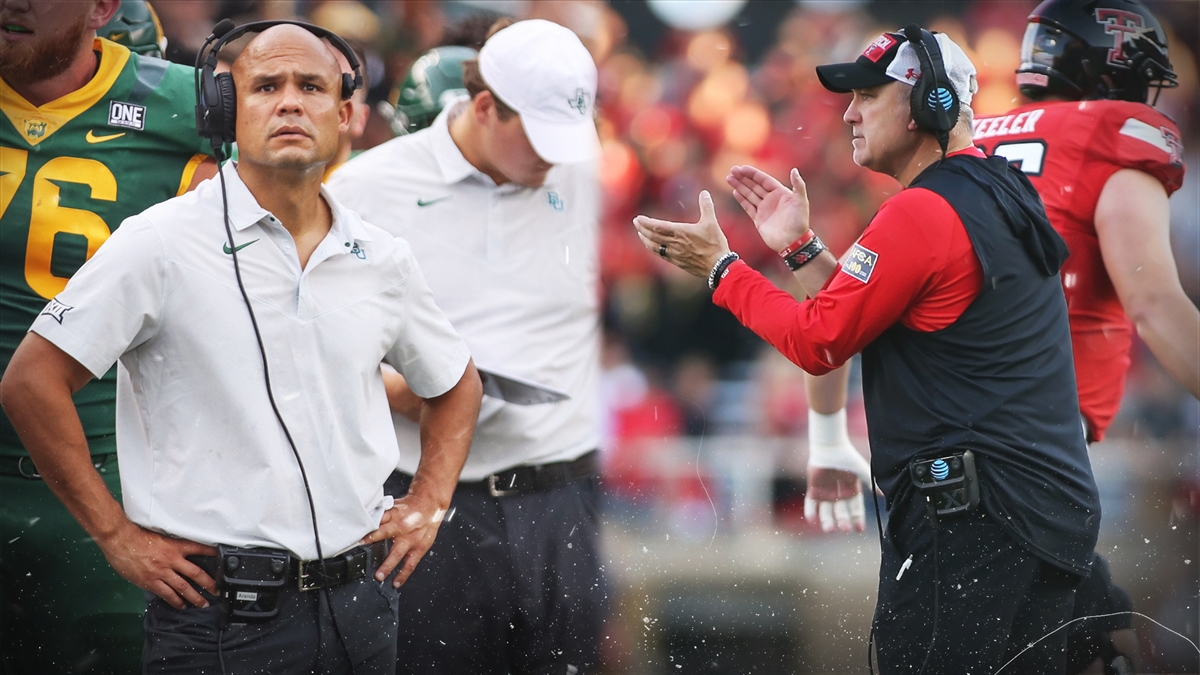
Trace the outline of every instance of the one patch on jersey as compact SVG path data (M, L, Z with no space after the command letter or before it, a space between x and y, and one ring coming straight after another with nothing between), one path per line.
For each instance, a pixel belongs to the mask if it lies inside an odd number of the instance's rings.
M41 312L41 315L49 316L61 324L65 313L74 308L61 302L56 299L52 299Z
M554 211L561 212L565 211L565 202L557 192L553 191L546 191L547 203Z
M145 124L146 106L117 101L110 101L109 125L128 128L140 131L144 129Z
M856 243L849 251L842 266L841 271L866 284L871 277L878 257L876 253Z

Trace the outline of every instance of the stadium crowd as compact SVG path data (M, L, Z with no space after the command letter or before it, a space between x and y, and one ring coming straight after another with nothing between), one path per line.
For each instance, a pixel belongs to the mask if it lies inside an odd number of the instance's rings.
M803 432L805 403L801 375L709 301L702 282L644 255L629 222L637 212L674 220L694 216L689 196L702 189L715 190L720 221L728 223L732 247L783 285L789 283L785 268L771 258L723 184L728 167L750 162L777 176L795 165L821 199L812 219L833 252L842 252L854 241L882 201L900 189L894 180L858 168L844 151L850 131L842 122L843 102L818 84L813 65L856 53L864 41L910 9L869 2L788 2L771 25L755 25L753 15L709 30L687 31L660 25L647 44L631 21L661 21L630 2L568 1L510 2L404 2L340 0L216 0L209 2L166 3L158 10L168 39L167 59L190 64L210 25L227 16L236 22L297 17L327 27L365 47L372 107L385 100L418 55L455 37L464 24L479 33L498 15L551 19L573 29L589 48L599 67L598 123L603 146L601 169L604 203L601 258L606 332L607 450L618 454L624 442L643 437L747 432L791 436ZM962 44L977 67L980 90L973 105L979 117L1006 111L1019 101L1014 78L1025 14L1037 3L917 2L923 23ZM1138 348L1118 433L1170 438L1197 436L1196 405L1162 375L1144 348ZM1178 121L1191 159L1195 157L1200 128L1195 113L1200 94L1195 55L1196 28L1184 20L1187 3L1150 3L1168 28L1181 86L1163 92L1158 107ZM1200 301L1200 221L1194 213L1196 182L1190 175L1182 193L1173 200L1172 234L1184 289ZM366 132L354 145L360 151L386 140L392 132L375 107Z

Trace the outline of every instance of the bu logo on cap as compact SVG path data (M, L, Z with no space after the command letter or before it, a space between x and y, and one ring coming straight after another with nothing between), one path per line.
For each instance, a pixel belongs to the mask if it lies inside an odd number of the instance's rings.
M590 104L591 95L582 88L577 88L573 98L567 100L570 107L578 111L580 115L586 115Z
M896 44L897 40L886 34L881 34L877 39L868 46L861 56L863 56L873 62L878 62L888 51L892 46Z

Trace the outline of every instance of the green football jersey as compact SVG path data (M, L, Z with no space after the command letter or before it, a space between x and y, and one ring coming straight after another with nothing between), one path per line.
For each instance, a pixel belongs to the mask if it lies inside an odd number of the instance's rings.
M99 69L86 87L36 108L0 80L0 351L1 373L34 319L123 220L187 190L197 167L210 153L208 142L199 137L195 128L193 69L157 59L142 57L110 41L97 39L95 49L101 53ZM113 435L115 423L115 367L100 380L91 382L76 394L75 401L88 439ZM26 454L9 420L0 411L0 457Z

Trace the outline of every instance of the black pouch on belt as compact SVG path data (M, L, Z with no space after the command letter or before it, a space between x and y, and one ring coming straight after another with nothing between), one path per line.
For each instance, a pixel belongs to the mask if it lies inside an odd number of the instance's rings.
M262 548L241 548L218 545L219 572L216 581L228 608L228 619L234 623L250 623L267 621L278 615L280 595L289 578L290 555L284 551Z
M931 515L935 518L967 513L978 505L980 497L978 478L973 453L969 450L947 452L939 455L916 458L909 463L909 471L915 487L926 498Z

